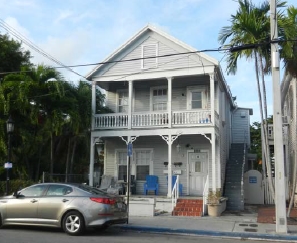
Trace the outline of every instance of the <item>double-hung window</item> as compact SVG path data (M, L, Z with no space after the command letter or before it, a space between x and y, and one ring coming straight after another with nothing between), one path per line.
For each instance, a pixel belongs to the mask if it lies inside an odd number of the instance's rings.
M125 151L118 151L117 154L117 158L118 180L124 180L124 178L127 178L127 152Z
M193 87L189 87L187 92L188 94L188 109L190 110L201 109L205 109L207 106L207 102L205 92L206 94L206 89L204 88Z
M146 180L146 175L149 175L152 168L150 168L151 160L152 160L151 157L152 151L150 150L138 150L136 151L135 152L135 157L136 175L136 180Z
M127 113L128 111L128 91L126 90L119 90L117 93L118 99L117 97L118 111L120 113Z
M167 109L167 88L153 88L152 91L152 110L155 111L166 111Z

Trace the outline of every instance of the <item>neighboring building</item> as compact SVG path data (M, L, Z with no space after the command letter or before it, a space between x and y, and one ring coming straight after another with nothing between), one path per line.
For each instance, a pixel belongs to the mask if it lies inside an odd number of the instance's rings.
M290 75L286 75L282 81L281 86L281 102L283 114L284 153L285 161L285 173L287 180L287 200L289 197L288 193L291 195L293 190L295 191L294 196L294 206L297 207L296 186L296 181L297 169L296 165L297 159L297 135L296 137L297 131L297 83L296 85L297 80ZM271 125L271 136L273 140L273 127Z
M136 176L136 194L143 194L143 185L147 174L159 176L159 195L166 195L171 198L171 174L179 174L180 182L183 186L182 195L201 196L205 190L224 189L226 167L232 143L246 144L240 150L250 146L250 121L251 109L237 107L235 103L230 90L224 78L218 61L211 57L183 43L153 26L148 25L139 32L106 59L87 75L88 80L92 81L93 93L93 99L92 103L93 115L91 139L90 184L94 185L94 155L96 141L103 140L105 145L104 158L104 174L116 176L121 181L127 174L127 141L133 144L131 163L131 174ZM95 90L99 87L106 91L106 106L112 109L115 113L105 114L95 114ZM241 164L246 160L242 157Z

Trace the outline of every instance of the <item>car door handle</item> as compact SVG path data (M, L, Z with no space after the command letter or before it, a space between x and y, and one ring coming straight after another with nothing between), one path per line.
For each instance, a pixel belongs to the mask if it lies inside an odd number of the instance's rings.
M62 202L66 202L70 200L67 199L63 199Z
M35 199L32 199L31 202L34 203L39 201Z

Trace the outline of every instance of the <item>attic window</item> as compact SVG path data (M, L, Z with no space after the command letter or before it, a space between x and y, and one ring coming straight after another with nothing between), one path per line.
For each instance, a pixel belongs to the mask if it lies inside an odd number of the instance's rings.
M158 64L158 58L157 60L158 52L158 45L157 43L155 44L143 45L142 48L142 59L143 57L141 64L141 68L144 69L152 68L156 68Z

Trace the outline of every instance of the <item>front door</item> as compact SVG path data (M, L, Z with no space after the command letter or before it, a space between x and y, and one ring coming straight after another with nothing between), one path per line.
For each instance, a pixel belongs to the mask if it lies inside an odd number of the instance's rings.
M205 184L207 176L208 160L208 153L206 152L201 152L197 153L193 152L190 152L188 157L189 179L189 195L194 195L201 196L203 195L203 191Z

